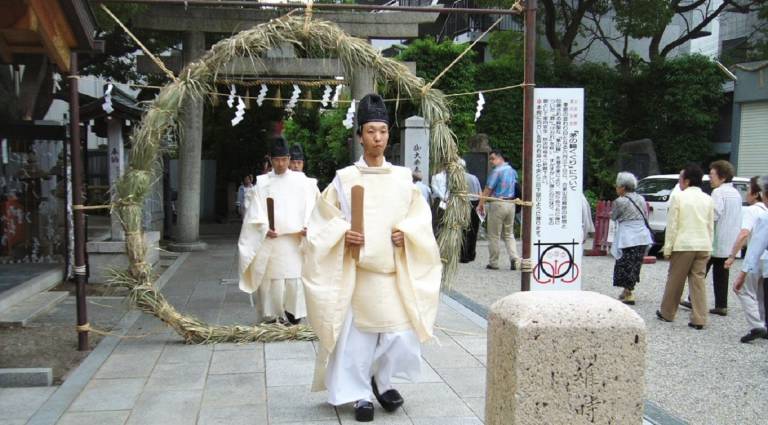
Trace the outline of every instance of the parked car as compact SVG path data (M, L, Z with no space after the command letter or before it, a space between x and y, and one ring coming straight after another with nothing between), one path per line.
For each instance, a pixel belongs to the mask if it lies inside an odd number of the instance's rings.
M649 225L654 235L655 245L652 250L653 253L663 246L667 219L667 212L669 208L669 199L673 193L680 190L678 183L679 175L675 174L668 174L664 175L655 175L646 177L640 180L637 187L636 192L644 197L648 203L650 208ZM734 177L732 183L742 196L742 203L743 207L747 207L746 196L749 185L749 178L739 177ZM702 190L710 195L711 189L708 175L704 175L703 179Z

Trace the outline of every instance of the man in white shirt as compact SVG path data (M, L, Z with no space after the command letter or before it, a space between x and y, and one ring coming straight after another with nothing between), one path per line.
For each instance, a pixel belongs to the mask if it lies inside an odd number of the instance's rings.
M710 164L709 176L711 185L714 189L711 196L715 206L714 215L715 222L713 252L707 267L712 269L715 303L715 308L711 309L709 313L723 316L727 315L727 309L729 278L729 273L724 264L729 255L741 228L742 200L740 193L733 186L731 182L734 175L734 168L728 161L720 160Z

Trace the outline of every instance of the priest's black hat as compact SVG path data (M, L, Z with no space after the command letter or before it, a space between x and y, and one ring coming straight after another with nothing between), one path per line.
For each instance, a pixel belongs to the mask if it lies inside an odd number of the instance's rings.
M282 137L277 136L273 140L273 144L271 152L271 157L286 157L290 156L288 146L286 140Z
M362 128L363 124L370 122L381 122L389 124L389 115L383 99L378 94L368 94L359 101L357 112L358 131Z
M296 143L294 143L290 148L290 159L293 160L299 160L303 161L305 159L304 156L303 150L300 144Z

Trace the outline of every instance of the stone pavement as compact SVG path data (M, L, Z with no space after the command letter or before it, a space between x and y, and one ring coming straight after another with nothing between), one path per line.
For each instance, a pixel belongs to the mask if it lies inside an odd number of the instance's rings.
M122 321L127 335L149 334L143 338L107 338L59 388L20 392L14 388L0 391L0 425L31 424L293 424L322 425L355 423L351 406L335 409L325 403L326 393L310 393L315 351L314 343L302 342L201 345L184 345L179 337L151 316L130 311ZM426 425L481 424L484 406L486 346L484 321L445 296L439 310L437 333L441 344L431 343L424 346L422 376L418 382L397 385L406 400L404 408L391 415L377 407L375 423ZM222 279L233 279L236 273L234 237L208 237L209 250L181 256L183 262L161 289L178 309L212 322L251 324L255 319L248 297L232 285L221 285ZM25 409L17 409L17 403L25 399Z

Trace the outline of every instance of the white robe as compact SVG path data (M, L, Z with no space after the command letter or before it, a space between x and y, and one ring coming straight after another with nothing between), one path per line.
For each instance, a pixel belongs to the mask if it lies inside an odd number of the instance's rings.
M284 306L268 306L265 310L265 302L279 302L284 297L269 293L274 290L282 289L283 282L292 282L298 288L287 288L285 305L299 307L303 313L303 293L297 293L302 290L299 280L301 276L303 259L302 250L302 231L306 226L319 194L315 179L309 179L302 173L298 173L288 170L279 176L272 172L257 177L257 182L247 194L246 203L247 207L238 243L239 263L239 288L248 293L259 292L262 303L262 311L268 316L273 317L275 311L282 312ZM274 198L275 231L279 234L277 238L266 238L268 227L266 198ZM295 307L286 309L293 314Z
M385 163L385 167L366 167L364 163L359 163L338 171L333 184L324 191L310 219L307 235L307 250L302 278L307 296L308 318L319 339L319 343L313 387L314 392L325 389L325 374L329 357L335 348L344 324L350 312L354 312L354 325L358 330L374 333L412 331L421 343L433 337L433 327L437 312L442 267L439 251L431 228L431 213L419 190L413 185L410 169ZM350 229L349 210L351 186L358 184L364 186L364 231L365 243L360 252L360 261L356 264L345 245L345 232ZM404 247L398 248L391 243L391 232L395 229L402 231L405 237Z

